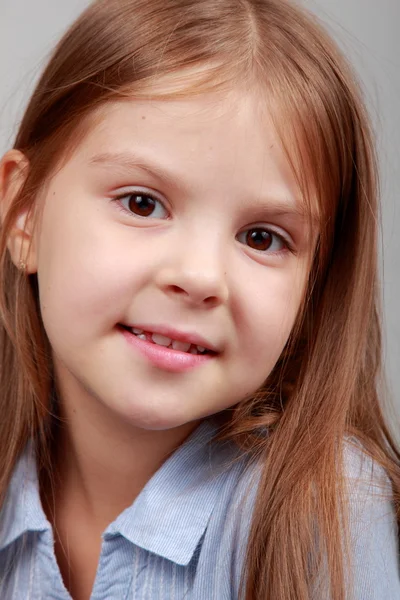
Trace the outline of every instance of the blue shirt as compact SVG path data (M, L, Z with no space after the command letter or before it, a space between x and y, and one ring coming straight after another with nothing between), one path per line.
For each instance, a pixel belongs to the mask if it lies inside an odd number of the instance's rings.
M205 420L179 449L171 456L147 484L130 508L124 511L104 532L100 559L91 600L237 600L240 580L257 482L257 467L248 468L245 459L238 459L237 452L232 444L209 443L216 430L213 423ZM41 506L33 448L29 445L16 467L0 517L0 600L70 600L55 559L53 532ZM397 531L391 501L373 493L372 485L377 476L366 485L365 473L371 474L371 464L356 451L348 449L346 461L351 484L349 488L352 546L354 550L353 576L356 600L400 600L400 587L397 557Z

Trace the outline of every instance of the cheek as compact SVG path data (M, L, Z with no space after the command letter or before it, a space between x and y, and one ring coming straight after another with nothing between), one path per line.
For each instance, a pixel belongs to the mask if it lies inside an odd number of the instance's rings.
M303 298L307 275L306 269L301 269L297 267L293 269L267 269L260 277L252 279L252 284L247 286L246 294L241 304L242 308L240 313L237 313L237 326L241 333L242 340L244 340L243 351L252 367L254 369L272 369L279 357L289 337L296 320Z
M115 234L112 229L105 227L104 220L96 212L86 215L83 209L71 203L68 210L64 210L55 204L47 206L42 218L38 248L38 275L41 309L46 328L68 330L72 323L82 336L95 322L97 327L103 327L115 320L117 312L125 306L132 292L128 272L132 265L125 247L123 236Z

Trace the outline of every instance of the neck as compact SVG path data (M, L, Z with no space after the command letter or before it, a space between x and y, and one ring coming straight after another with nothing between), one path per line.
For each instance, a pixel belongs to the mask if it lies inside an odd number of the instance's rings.
M64 394L60 408L61 424L57 428L53 469L55 483L50 503L46 489L44 506L53 507L60 514L67 513L78 508L79 512L87 517L94 527L101 532L125 509L130 506L148 481L166 460L197 426L198 422L190 423L180 427L163 431L151 431L136 428L119 419L96 400L88 398L84 399L77 394Z

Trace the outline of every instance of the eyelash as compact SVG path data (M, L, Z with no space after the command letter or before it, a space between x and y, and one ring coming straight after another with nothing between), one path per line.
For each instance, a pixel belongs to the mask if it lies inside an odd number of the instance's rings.
M162 206L166 212L168 212L161 200L154 195L146 191L137 190L137 191L121 194L113 198L112 197L112 201L116 201L119 208L126 214L139 218L146 219L150 218L147 216L136 215L133 211L131 211L122 204L122 200L131 198L135 196L139 197L140 195L144 198L148 198Z
M250 246L243 244L247 247L262 255L275 256L279 257L283 255L288 252L295 255L295 250L291 242L284 235L277 232L272 227L255 225L247 228L241 232L237 235L236 239L245 234L249 234L251 232L265 232L269 235L278 240L282 247L281 249L272 252L269 248L265 250L259 250ZM272 241L271 246L275 243Z
M250 246L246 246L260 254L268 255L281 256L287 252L294 254L296 253L291 241L287 237L270 227L254 225L242 231L237 235L236 239L243 235L252 231L261 231L266 232L276 238L282 244L283 248L277 251L269 252L266 250L259 250ZM148 198L162 206L166 212L168 212L161 200L154 195L148 192L144 192L137 190L139 191L120 194L112 198L112 202L116 203L118 209L120 210L125 214L142 219L149 219L151 216L145 216L137 215L132 211L131 211L122 204L122 200L131 198L135 196L143 196L144 198Z

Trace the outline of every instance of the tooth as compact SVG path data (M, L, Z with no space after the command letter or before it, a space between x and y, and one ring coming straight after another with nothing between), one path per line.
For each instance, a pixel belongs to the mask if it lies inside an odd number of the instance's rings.
M145 334L141 334L137 335L138 338L142 340L146 341L146 339L147 339Z
M192 345L189 351L190 355L191 354L197 355L198 353L197 348L193 346Z
M174 340L172 343L172 348L179 351L187 352L192 344L184 342Z
M170 346L172 340L170 338L163 336L159 334L153 334L152 337L153 342L159 345L167 347Z
M199 346L197 346L197 349L199 353L203 353L206 349L206 348Z
M135 328L132 328L132 332L136 335L139 335L143 333L143 330Z

